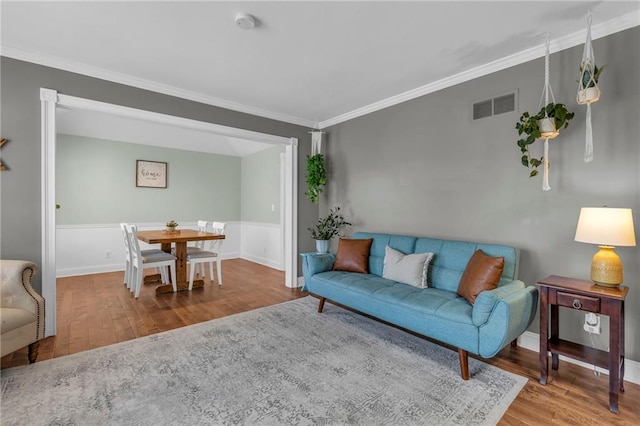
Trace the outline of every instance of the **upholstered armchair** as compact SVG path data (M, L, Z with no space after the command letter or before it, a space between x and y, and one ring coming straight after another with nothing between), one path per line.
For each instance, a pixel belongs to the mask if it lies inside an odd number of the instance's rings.
M36 264L30 261L12 260L0 260L0 318L1 322L0 333L0 347L1 357L29 345L28 354L29 362L35 362L38 354L40 340L44 339L44 300L32 287L31 279L38 269Z

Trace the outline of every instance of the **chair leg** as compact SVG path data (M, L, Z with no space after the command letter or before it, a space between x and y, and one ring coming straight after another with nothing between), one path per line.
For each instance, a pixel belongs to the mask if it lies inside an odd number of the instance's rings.
M469 380L468 354L468 352L459 348L458 347L459 360L461 371L461 375L463 380Z
M211 283L214 283L215 281L213 269L213 262L209 262L209 274Z
M218 257L216 260L216 266L218 281L218 285L221 286L222 286L222 277L221 264L221 260L219 256Z
M169 279L167 272L167 267L165 266L163 267L159 267L155 268L157 273L160 273L161 277L161 280L163 284L167 284L169 283L168 279Z
M193 282L196 268L198 268L198 264L192 263L191 264L189 276L189 283L188 290L191 291L193 287Z
M175 262L173 265L169 267L170 271L172 287L173 287L173 292L177 292L177 286L176 273L176 269Z
M125 260L125 269L124 273L123 284L128 288L130 284L130 268L131 268L129 260Z
M143 279L142 273L142 269L138 267L136 269L135 290L134 297L138 299L139 295L142 285Z
M318 313L322 313L324 306L325 300L327 300L323 297L321 297L319 301L318 309Z
M28 346L28 355L29 363L35 363L39 352L40 341L38 341L33 343Z

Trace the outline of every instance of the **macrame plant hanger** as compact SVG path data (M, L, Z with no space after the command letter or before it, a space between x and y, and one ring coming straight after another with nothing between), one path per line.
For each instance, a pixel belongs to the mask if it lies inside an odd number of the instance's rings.
M597 83L599 71L596 66L594 54L591 41L591 29L592 15L590 9L587 18L587 33L580 69L580 77L578 83L578 92L576 98L577 103L581 105L587 105L585 146L584 161L587 163L593 161L593 140L591 110L591 104L598 101L601 93Z
M309 133L311 133L311 155L322 154L322 136L323 132L318 128L318 124L316 120L313 130Z
M549 96L555 105L555 100L549 81L549 76L550 72L549 61L550 40L549 33L546 33L546 39L545 62L545 81L542 95L541 96L539 108L544 108L544 118L539 121L541 136L544 140L543 169L543 180L542 189L547 192L551 189L549 185L549 156L548 152L549 148L549 139L552 139L558 136L559 132L556 128L554 118L548 116L547 106L549 103ZM542 103L544 99L544 105Z

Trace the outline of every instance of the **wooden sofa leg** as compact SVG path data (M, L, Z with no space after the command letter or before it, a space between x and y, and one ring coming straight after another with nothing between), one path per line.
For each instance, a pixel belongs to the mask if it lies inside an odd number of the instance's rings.
M39 352L40 341L38 341L33 343L28 346L28 359L30 363L35 363Z
M318 309L318 313L322 313L325 301L325 298L323 297L321 297L319 301Z
M458 349L459 359L462 379L465 380L469 380L468 354L468 352L459 348Z
M511 348L517 348L518 346L517 338L515 339L511 342Z

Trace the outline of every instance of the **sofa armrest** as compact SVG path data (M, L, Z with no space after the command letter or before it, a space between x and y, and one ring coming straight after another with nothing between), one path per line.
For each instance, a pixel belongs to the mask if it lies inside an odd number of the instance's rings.
M302 253L301 255L303 259L302 261L304 280L305 278L305 285L302 290L306 290L306 284L312 276L318 273L332 270L335 259L335 254L331 253Z
M508 292L504 295L500 294L493 294L494 297L498 296L493 308L485 323L479 326L480 338L479 355L489 358L496 354L508 343L514 340L523 333L532 322L537 311L538 301L538 289L534 286L530 286L514 291Z
M486 323L494 308L497 302L511 293L523 290L525 286L524 282L515 279L513 282L501 286L489 291L482 291L477 297L472 309L472 320L474 325L478 327Z

